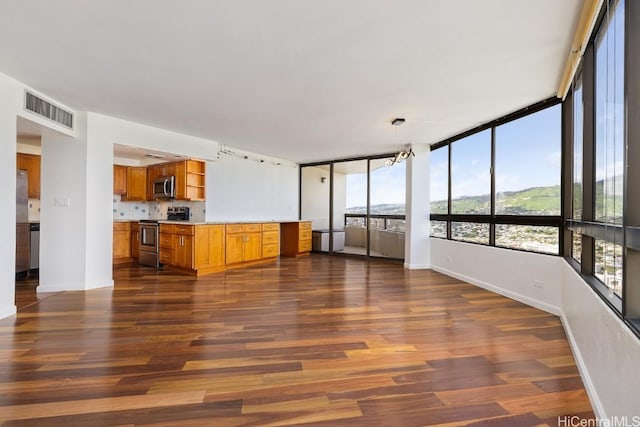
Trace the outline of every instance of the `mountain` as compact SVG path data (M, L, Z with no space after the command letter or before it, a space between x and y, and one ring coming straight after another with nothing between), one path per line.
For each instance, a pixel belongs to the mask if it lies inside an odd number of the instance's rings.
M543 187L535 187L522 190L497 193L496 212L499 215L560 215L561 197L561 189L559 185ZM596 181L596 219L610 221L619 220L622 216L622 179L608 180L606 186L604 180ZM452 200L452 213L477 214L490 214L490 194L476 196L466 196ZM371 206L371 214L405 215L405 204L380 204ZM431 201L431 214L447 214L447 200ZM347 213L366 214L366 206L347 208ZM583 188L579 185L574 185L574 194L577 200L581 199ZM604 197L605 186L608 194ZM580 206L576 211L581 211Z

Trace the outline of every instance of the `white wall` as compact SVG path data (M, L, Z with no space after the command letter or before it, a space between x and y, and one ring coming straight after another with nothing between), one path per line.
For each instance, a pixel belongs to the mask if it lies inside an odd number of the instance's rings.
M0 235L2 235L2 243L0 247L0 318L14 314L16 310L14 303L15 297L15 261L16 227L16 147L16 99L20 97L21 92L18 83L0 74L0 180L3 184L4 202L0 204Z
M593 405L596 415L602 418L640 415L639 399L637 389L640 384L640 341L618 317L567 263L563 261L563 280L562 299L563 323L583 379Z
M434 270L495 292L524 303L557 315L560 314L563 265L564 260L559 257L525 252L440 239L431 238L431 265Z
M314 166L312 167L305 167L301 169L302 173L301 192L301 219L312 221L312 227L317 230L324 229L329 229L329 202L330 170ZM325 182L322 182L322 177L326 177Z
M220 146L217 142L174 132L112 117L90 112L88 118L90 125L90 136L95 138L98 134L104 140L111 144L115 143L171 153L179 154L189 157L205 160L213 160L217 158Z
M44 131L42 137L41 180L41 223L39 292L66 290L80 290L85 288L86 243L87 227L86 220L87 192L86 177L87 165L86 136L81 140L57 133ZM81 122L74 117L74 121L77 126Z
M283 162L279 165L270 160L263 163L250 159L245 159L233 156L222 155L219 160L207 163L206 178L206 212L205 216L207 221L251 221L274 220L298 220L298 167L288 162Z

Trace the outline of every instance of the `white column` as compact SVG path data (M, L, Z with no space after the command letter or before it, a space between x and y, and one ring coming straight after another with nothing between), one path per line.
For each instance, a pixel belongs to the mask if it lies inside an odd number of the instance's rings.
M16 123L16 109L14 101L17 95L14 86L0 76L0 180L3 184L3 193L4 199L0 206L0 233L2 240L0 247L0 319L16 313L16 308L14 304L15 296L15 258L16 236L16 140L17 136Z
M429 194L430 186L429 180L430 176L430 146L412 146L415 156L411 156L407 159L406 172L406 224L405 247L405 268L412 269L430 269L430 224L429 220L430 198Z
M71 290L83 290L113 285L111 265L112 225L112 166L113 158L112 145L88 138L86 113L76 113L74 120L76 136L71 137L52 131L42 131L42 163L41 178L42 182L41 217L40 292Z

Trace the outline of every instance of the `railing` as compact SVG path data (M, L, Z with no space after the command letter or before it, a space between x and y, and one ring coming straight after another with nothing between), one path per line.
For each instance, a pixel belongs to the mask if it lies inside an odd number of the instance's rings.
M405 215L369 214L370 224L370 228L375 229L401 232L405 232ZM367 215L365 214L346 213L344 216L344 227L361 227L366 228L367 224Z
M359 247L366 249L368 241L370 254L373 256L387 257L397 259L404 259L405 215L395 215L373 214L368 216L369 220L369 227L367 232L367 214L358 214L350 213L344 215L344 239L345 251L348 252L349 248L357 253Z

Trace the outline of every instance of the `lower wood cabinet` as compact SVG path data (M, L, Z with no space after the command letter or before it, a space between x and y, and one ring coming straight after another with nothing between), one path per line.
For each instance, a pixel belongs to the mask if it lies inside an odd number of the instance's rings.
M299 221L280 224L281 228L281 254L287 256L297 256L309 253L311 251L312 235L312 221Z
M113 238L112 255L114 263L130 261L131 257L131 222L113 222Z
M189 225L160 223L159 256L161 264L200 275L223 270L227 268L234 268L245 263L252 263L275 258L279 255L280 239L280 227L278 223L225 224L203 224Z
M131 231L130 235L131 247L131 257L135 259L139 259L139 223L135 222L130 222Z
M277 257L280 253L280 223L266 223L262 225L262 258L266 258Z
M226 227L226 243L225 248L226 260L226 264L233 264L258 260L262 258L262 228L261 224L228 224Z

